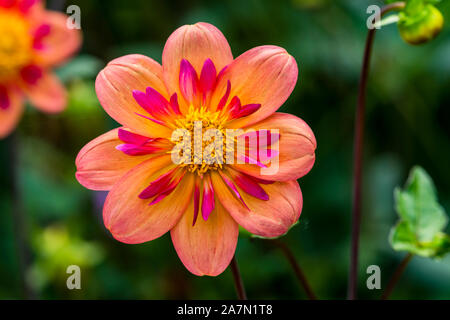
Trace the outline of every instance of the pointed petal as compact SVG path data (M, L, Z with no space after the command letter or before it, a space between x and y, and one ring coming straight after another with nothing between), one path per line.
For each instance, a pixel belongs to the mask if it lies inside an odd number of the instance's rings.
M194 197L194 214L193 221L192 225L195 226L198 216L199 211L200 199L200 181L197 177L195 182Z
M148 155L157 153L161 151L163 151L159 148L154 146L139 146L132 144L121 144L117 146L116 145L116 149L126 154L126 155L133 156Z
M197 73L191 64L187 60L183 59L180 66L179 80L179 84L180 90L187 104L190 105L192 104L197 105L199 92L198 79Z
M68 17L64 14L50 11L45 11L43 14L42 19L49 27L49 33L42 37L39 42L42 48L38 52L38 58L41 65L47 67L61 64L77 52L81 46L82 38L80 30L67 28L67 21Z
M236 186L231 179L222 172L219 171L220 176L228 187L232 192L236 198L240 200L244 207L248 209L248 208L240 192Z
M204 177L203 182L204 180L203 189L202 211L202 216L205 221L208 220L209 216L214 209L215 205L214 190L211 182L210 177L209 175Z
M228 79L227 83L226 90L224 94L218 104L217 109L218 110L222 110L223 108L226 104L228 100L231 90L231 83Z
M164 191L171 180L174 176L176 169L177 168L174 168L163 174L156 179L150 183L150 185L146 188L139 194L139 198L144 199L149 199Z
M11 104L11 102L8 91L7 87L3 86L0 85L0 109L5 110L9 108Z
M101 71L96 80L96 89L97 95L101 104L107 113L115 120L139 134L151 137L170 137L172 130L138 115L136 115L145 112L136 101L133 96L133 90L144 92L149 86L161 93L166 99L169 97L162 81L162 68L158 63L147 57L140 55L128 55L112 61Z
M30 65L25 67L20 71L20 72L22 79L29 85L35 85L43 75L43 69L35 65Z
M188 270L192 273L199 276L207 275L210 276L216 276L222 273L228 266L235 252L239 232L238 225L218 201L216 201L216 205L208 220L199 219L194 227L192 225L194 210L192 203L175 227L171 231L172 242L180 259Z
M245 174L239 172L230 168L228 172L229 172L232 178L235 182L237 186L243 190L248 194L265 201L269 200L269 196L264 190L258 183L258 181L253 179L252 177Z
M178 98L176 93L175 93L171 96L170 100L170 104L172 108L175 113L175 114L180 115L182 114L179 107Z
M51 28L49 24L40 24L33 33L33 48L37 50L43 50L44 46L43 42L44 38L50 34Z
M215 66L211 59L207 59L204 64L201 73L200 77L199 82L200 91L202 92L203 96L202 98L205 98L211 93L215 86L217 73Z
M164 72L164 80L170 93L176 93L180 95L179 80L180 63L184 59L188 60L192 65L196 72L200 75L205 60L211 59L217 69L220 70L233 61L231 50L227 41L223 35L217 28L210 24L201 22L194 25L185 25L175 30L168 39L164 48L162 61ZM181 112L186 111L188 106L184 101L180 103Z
M122 142L138 145L143 145L148 142L151 138L134 133L126 130L122 128L118 128L118 137Z
M151 87L147 87L146 91L145 93L137 90L132 91L134 98L139 105L146 111L155 118L162 120L168 116L168 110L169 102L159 93Z
M297 221L300 215L302 207L302 195L297 181L279 182L272 184L263 186L264 191L269 195L269 200L266 201L255 198L243 192L240 193L248 208L244 207L240 201L235 197L218 174L212 174L212 180L216 196L224 207L231 215L236 222L251 233L261 236L268 237L276 237L282 235L287 232L292 225Z
M40 0L22 0L18 2L18 5L19 9L21 12L26 14L34 5L40 2Z
M192 195L194 184L194 176L190 174L185 176L173 192L162 200L155 204L149 206L150 200L144 200L138 197L142 190L159 176L164 173L171 164L171 160L170 156L161 156L146 161L136 167L130 171L116 183L109 193L104 206L103 215L105 225L110 231L114 238L125 243L141 243L150 241L161 236L174 227L191 202Z
M274 46L261 46L252 49L244 53L233 61L224 73L217 86L211 101L212 106L217 105L225 92L228 79L231 83L231 95L239 97L243 105L248 104L261 104L261 108L252 114L244 118L236 120L229 124L231 128L241 128L257 122L269 116L277 110L287 99L294 88L297 81L298 71L297 65L295 59L291 56L282 48Z
M315 161L315 150L317 145L315 137L310 127L301 119L293 115L281 113L276 113L264 120L252 126L252 129L257 130L267 129L270 130L278 129L280 135L278 143L278 150L272 145L271 154L272 158L271 163L266 166L270 168L278 162L278 169L268 175L266 170L264 175L259 166L247 164L235 164L233 167L252 176L267 180L278 181L286 181L299 179L310 171ZM279 153L277 158L276 152Z
M67 95L66 90L58 78L53 74L48 72L44 72L41 77L37 78L35 83L28 83L23 88L28 98L33 106L42 111L49 113L57 113L62 111L65 109L67 101Z
M81 149L76 159L76 166L77 168L76 177L80 184L89 189L94 190L110 190L115 183L124 175L133 168L144 161L150 158L150 155L140 156L129 156L115 148L122 143L118 136L119 129L114 129L104 134L93 140Z
M240 118L248 116L253 113L260 109L261 105L262 104L248 104L246 105L241 107L241 109L234 115L232 115L236 118Z
M0 139L2 139L12 132L15 128L23 112L23 99L21 93L17 90L10 88L3 87L5 88L0 87L0 100L0 104L4 103L4 106L0 108ZM1 100L4 100L3 103Z

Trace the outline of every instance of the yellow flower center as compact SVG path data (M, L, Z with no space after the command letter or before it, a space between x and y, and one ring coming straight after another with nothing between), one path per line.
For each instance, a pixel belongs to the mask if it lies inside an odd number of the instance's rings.
M173 152L178 152L182 160L180 166L185 167L189 172L196 173L200 176L210 170L216 170L223 167L224 152L226 149L225 139L226 133L224 126L228 119L223 116L221 112L211 112L206 107L196 108L191 106L185 118L177 119L175 123L178 129L184 130L190 141L190 145L184 147L191 152L182 152L182 150L174 149ZM219 134L222 138L221 142L216 140Z
M31 62L32 56L32 44L33 40L29 30L29 25L25 19L18 13L0 9L0 81L6 79L19 73L22 68Z

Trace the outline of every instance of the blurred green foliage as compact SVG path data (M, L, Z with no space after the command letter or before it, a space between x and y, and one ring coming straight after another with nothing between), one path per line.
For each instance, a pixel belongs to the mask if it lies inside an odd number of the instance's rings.
M113 58L130 53L145 54L160 62L165 39L180 25L204 21L216 25L229 40L234 57L257 45L271 44L284 47L297 60L300 72L298 84L281 111L298 115L312 127L318 141L317 160L311 172L299 181L305 198L300 224L282 239L291 247L319 298L344 299L346 291L350 234L352 152L354 116L360 67L366 34L367 6L384 2L375 0L238 0L218 1L204 0L182 1L137 0L127 1L118 0L102 1L80 0L69 3L81 6L84 43L81 55L58 71L69 89L69 107L60 115L45 115L29 107L18 129L20 188L27 219L28 234L33 244L30 278L40 298L53 299L67 298L162 299L185 298L199 299L234 298L235 294L229 270L217 278L192 276L181 264L168 236L140 245L126 245L114 240L102 225L101 208L105 194L86 190L74 178L75 169L74 160L79 150L89 141L117 125L101 108L95 96L94 82L97 71ZM383 286L403 256L389 247L388 234L397 219L394 209L393 189L405 179L409 168L418 163L433 175L443 208L450 208L450 93L450 33L448 22L436 40L420 47L411 47L402 41L395 26L384 27L377 34L369 83L365 142L364 197L359 289L361 298L378 298L381 292L365 288L366 268L373 264L381 266ZM261 240L241 237L238 244L237 257L249 297L255 299L305 299L304 291L296 284L293 272L281 253ZM0 261L0 298L21 298L21 293L12 223L8 140L0 141L0 192L0 249L3 255ZM448 257L439 262L418 258L412 261L392 298L448 299L450 290L450 261ZM66 267L82 259L82 291L65 289ZM450 21L450 2L445 0L438 6L446 21ZM48 237L58 237L58 247L49 248Z
M392 230L390 239L392 247L396 250L404 250L420 256L436 258L441 258L450 252L450 236L442 232L449 221L444 209L439 204L437 200L436 191L433 182L426 172L421 167L415 167L411 171L407 184L404 190L397 188L395 192L396 211L401 219Z

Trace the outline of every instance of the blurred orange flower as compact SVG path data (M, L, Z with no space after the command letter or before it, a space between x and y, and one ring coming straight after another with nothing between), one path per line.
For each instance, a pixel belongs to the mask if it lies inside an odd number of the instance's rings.
M133 244L153 240L170 231L176 252L188 270L197 275L217 276L229 265L236 248L240 225L251 233L266 237L275 237L284 234L299 218L303 203L301 191L296 180L309 172L315 161L316 140L312 131L304 121L292 115L274 112L286 101L297 83L298 70L295 59L282 48L274 46L255 47L234 60L227 40L217 28L207 23L181 26L169 37L163 52L162 65L143 55L129 55L111 61L96 79L96 90L100 103L109 115L123 125L93 140L81 150L76 160L78 181L85 187L95 190L109 190L103 211L104 224L118 241ZM214 136L213 160L223 160L223 155L230 151L229 141L235 146L236 136L229 139L229 129L245 129L238 137L251 132L260 147L266 147L266 157L255 151L249 140L241 162L235 152L226 162L209 160L207 156L209 133ZM262 172L276 159L276 170ZM179 156L184 161L178 162L173 160ZM218 138L227 137L227 144ZM189 150L177 148L186 145ZM186 143L180 145L180 138Z
M65 61L81 46L81 34L79 30L67 29L66 24L67 18L64 14L45 10L41 1L37 0L0 0L0 138L5 137L14 129L23 111L24 97L25 95L35 107L45 112L52 113L62 111L66 104L66 94L65 89L56 76L52 73L51 68Z

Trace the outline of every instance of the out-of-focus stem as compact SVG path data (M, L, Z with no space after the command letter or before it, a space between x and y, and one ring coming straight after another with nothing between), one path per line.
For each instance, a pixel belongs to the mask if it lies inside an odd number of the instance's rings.
M55 11L65 11L64 8L66 1L67 0L50 0L48 4L48 8Z
M17 169L19 160L18 149L18 136L14 131L8 139L8 147L10 182L10 188L11 196L13 229L16 251L18 255L18 260L20 277L23 294L27 299L35 299L36 297L33 289L29 284L27 280L27 271L30 264L31 256L28 241L28 232L26 224L26 218L24 214L23 203L20 188L18 183L19 179L18 171Z
M235 256L234 256L230 264L230 268L232 272L234 282L239 300L247 300L246 292L244 286L240 273L238 265Z
M392 292L405 270L407 266L413 257L413 255L409 253L407 253L409 254L405 257L397 268L389 282L381 298L383 300L384 300L388 299Z
M365 116L365 107L367 83L368 77L372 50L376 29L369 29L366 41L360 78L359 86L358 99L356 113L354 139L354 159L353 182L353 201L352 224L351 243L350 264L348 284L348 299L352 300L356 299L357 295L358 262L359 248L359 242L361 219L361 206L362 184L362 170L363 160L362 162ZM405 2L401 1L384 6L381 10L380 17L391 11L405 8Z
M279 240L275 239L276 240L270 240L278 247L279 247L293 269L297 278L304 289L307 295L310 300L318 300L312 289L303 271L297 261L293 253L289 247L283 242Z

